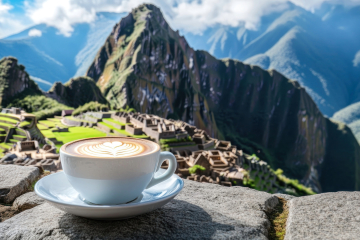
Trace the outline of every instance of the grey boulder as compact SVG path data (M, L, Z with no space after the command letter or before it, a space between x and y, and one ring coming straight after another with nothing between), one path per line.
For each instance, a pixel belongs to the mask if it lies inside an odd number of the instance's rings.
M30 209L41 204L45 202L45 200L41 198L34 192L29 192L22 195L15 199L13 206L14 208L20 211L24 211L25 210Z
M78 217L64 212L46 203L25 211L11 218L0 224L0 239L129 239L233 239L267 239L268 231L270 224L264 211L273 209L278 203L278 198L267 193L240 187L234 187L230 188L212 184L196 182L185 180L185 186L181 193L173 200L161 208L147 214L130 219L118 221L99 221Z
M25 167L13 165L0 165L0 202L10 203L17 197L24 193L28 189L32 182L38 178L40 174L40 170L35 167Z
M289 212L287 222L285 240L326 239L360 239L360 192L336 192L334 193L327 193L310 196L295 198L288 202Z

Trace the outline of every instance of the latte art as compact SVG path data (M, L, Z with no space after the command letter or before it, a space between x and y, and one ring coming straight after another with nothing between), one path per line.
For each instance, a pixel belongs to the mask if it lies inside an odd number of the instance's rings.
M77 146L74 150L77 154L90 156L95 157L128 157L140 154L146 149L142 145L134 142L126 141L102 141L100 142L85 142Z

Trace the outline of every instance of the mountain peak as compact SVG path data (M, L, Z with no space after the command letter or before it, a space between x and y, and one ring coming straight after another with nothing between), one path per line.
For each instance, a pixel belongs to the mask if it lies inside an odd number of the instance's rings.
M196 51L190 47L185 39L169 27L158 8L149 4L142 4L116 25L88 70L87 75L95 80L109 103L118 108L128 105L140 112L149 113L172 119L180 119L209 132L212 137L229 140L250 153L254 153L267 160L275 169L281 167L287 175L298 179L316 191L329 191L341 189L355 189L358 183L355 179L350 177L339 185L334 184L329 176L336 175L331 169L337 169L341 163L334 157L342 152L341 148L327 146L336 146L339 133L336 126L322 115L313 100L297 82L290 80L274 70L266 71L256 66L248 65L236 60L229 59L219 60L205 51ZM350 132L344 135L348 144L348 156L343 158L349 161L348 167L358 161L355 156L360 153L359 147ZM360 172L360 168L347 169L354 176ZM330 169L330 165L335 167ZM326 168L326 172L321 171Z
M13 57L5 57L0 60L0 102L1 106L5 106L10 103L13 98L24 92L35 94L41 94L40 90L34 81L31 80L23 65L19 65L17 59Z
M74 107L78 107L88 102L95 101L102 103L106 103L106 101L102 95L99 89L96 85L93 79L89 77L79 77L70 79L67 83L63 84L60 82L56 82L52 87L47 94L47 96L52 98L63 104Z

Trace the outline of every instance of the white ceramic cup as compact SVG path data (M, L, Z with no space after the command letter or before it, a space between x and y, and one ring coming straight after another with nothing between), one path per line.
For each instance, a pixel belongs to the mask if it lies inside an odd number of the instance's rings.
M153 147L151 151L143 155L118 158L106 158L87 156L80 156L66 152L66 147L75 142L80 141L86 141L86 139L79 140L67 143L60 148L60 157L63 170L69 182L78 193L86 200L94 204L111 205L126 203L136 199L142 192L145 188L149 188L171 177L176 170L177 162L175 156L169 152L160 152L160 147L157 143L147 140L117 137L102 137L98 139L111 138L115 140L118 139L129 139L139 141L146 141L147 144ZM154 173L159 170L160 166L165 160L169 160L169 166L166 172L154 178Z

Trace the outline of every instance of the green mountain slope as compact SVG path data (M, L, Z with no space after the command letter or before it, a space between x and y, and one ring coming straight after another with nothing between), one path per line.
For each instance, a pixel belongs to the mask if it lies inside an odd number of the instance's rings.
M5 106L10 103L13 98L23 93L41 94L40 90L34 82L30 78L23 65L18 65L17 59L12 57L5 57L0 60L0 102L1 106Z
M214 137L230 140L250 154L255 153L270 163L273 168L283 168L286 175L299 179L303 183L317 191L358 190L359 161L360 148L351 132L343 129L323 116L312 99L297 82L291 81L276 71L265 71L258 67L245 64L232 59L218 60L205 51L194 51L184 38L170 28L157 7L144 4L135 9L117 24L87 71L87 75L95 80L106 98L114 106L121 107L128 105L142 112L152 113L165 117L184 120L204 129ZM333 176L332 166L342 166L342 172L348 173L335 176L339 182L335 185L328 182Z
M92 101L95 101L101 103L107 103L106 99L103 96L93 79L86 77L78 77L70 79L67 83L63 84L60 82L56 82L49 91L47 95L52 98L63 104L74 107L78 107Z
M41 119L58 114L65 109L69 109L70 107L62 104L50 98L45 96L36 83L30 78L23 65L18 65L17 59L12 57L6 57L0 60L0 85L1 107L19 107L25 110L25 111L34 113L37 119Z

